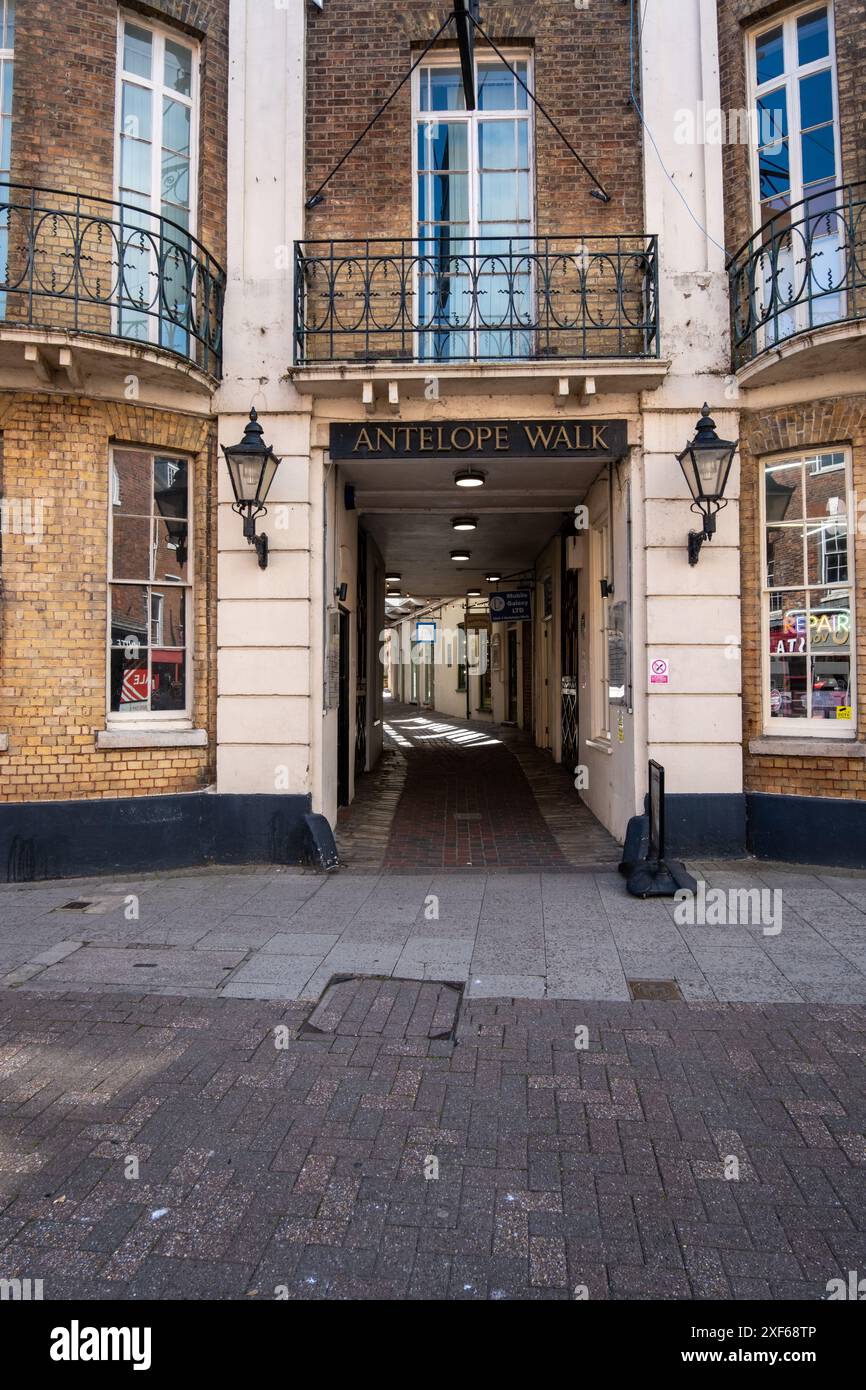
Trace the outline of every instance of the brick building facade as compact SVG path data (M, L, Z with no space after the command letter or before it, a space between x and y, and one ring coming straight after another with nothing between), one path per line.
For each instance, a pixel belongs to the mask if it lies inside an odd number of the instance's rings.
M493 719L517 718L551 757L587 771L584 801L618 838L643 804L649 758L666 766L670 847L675 851L856 859L866 800L866 536L859 507L866 483L863 88L866 20L854 4L691 0L676 6L607 0L483 0L475 49L476 108L466 107L453 24L424 52L451 7L422 0L265 4L255 0L85 0L70 11L44 0L0 0L0 63L13 72L0 113L9 194L0 216L0 495L3 519L0 618L0 859L12 878L107 863L301 856L309 810L334 820L383 746L381 635L403 590L450 613L513 582L531 595L531 616L485 626L493 665L474 692ZM723 438L741 441L711 544L689 565L690 493L677 459L706 400ZM269 563L261 567L241 527L220 450L241 437L254 405L279 462L268 506ZM390 429L418 439L423 456L387 446ZM461 493L458 462L482 475L478 492ZM699 130L714 109L726 130L721 141ZM562 449L527 446L565 427ZM455 546L468 511L467 561ZM386 445L360 448L369 424Z
M640 232L644 227L639 117L628 101L630 33L628 7L606 0L576 11L573 0L512 3L488 3L484 20L496 45L533 54L535 87L560 128L581 152L591 131L592 167L612 199L594 210L592 232ZM410 0L402 5L361 7L349 0L329 0L320 15L312 16L308 27L306 81L306 151L307 193L313 193L438 30L445 9L426 0ZM331 186L325 204L308 212L307 238L405 237L412 223L412 184L406 173L411 161L411 86L407 83ZM548 122L539 116L535 124L535 186L536 228L540 235L562 233L571 210L581 206L573 157ZM453 31L449 31L434 51L457 55ZM495 55L477 40L477 57L493 59Z
M226 226L226 107L229 0L163 0L120 7L112 0L85 0L71 8L35 0L6 1L12 89L9 179L2 233L5 276L0 294L0 494L3 510L0 664L0 778L6 803L138 798L200 790L213 782L215 757L216 437L212 397L218 381ZM151 519L156 570L141 577L155 583L115 591L112 628L110 533L115 528L114 579L121 568L123 521L135 495L150 490L154 457L188 464L192 536L188 554L180 550L191 589L171 567L178 554L169 523ZM147 664L151 647L168 671L186 661L187 700L160 724L149 725L111 690L123 613L148 592L145 619L125 621L140 654L135 668L128 644L120 659L139 673L142 710L156 704L157 677ZM121 501L112 457L130 448L141 474ZM187 650L166 652L153 646L163 609L185 616L171 631Z
M732 256L732 294L742 462L741 541L743 624L744 787L752 795L761 848L774 836L779 856L831 853L829 839L848 842L862 838L862 818L845 807L866 800L866 682L866 627L862 619L866 589L866 534L860 505L866 488L866 349L863 338L866 159L863 140L866 15L861 6L837 0L834 5L760 4L753 0L723 0L719 7L722 106L728 112L754 107L755 97L778 121L777 130L758 136L765 153L757 155L754 141L729 140L724 149L726 240ZM811 507L814 544L843 550L845 566L829 561L837 587L824 588L822 602L839 613L850 611L850 682L839 717L832 708L812 708L811 728L795 718L786 729L784 682L801 658L778 657L777 628L764 610L787 608L780 582L770 587L761 496L767 477L783 479L789 462L803 458L807 473L833 468L833 499ZM800 595L804 584L829 575L825 572L801 569L789 592ZM737 320L746 327L738 347ZM845 510L844 528L832 523ZM830 701L815 687L811 698Z

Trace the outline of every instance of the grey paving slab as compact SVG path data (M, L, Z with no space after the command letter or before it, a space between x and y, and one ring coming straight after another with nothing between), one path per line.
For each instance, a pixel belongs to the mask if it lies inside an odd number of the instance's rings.
M333 974L354 973L424 979L478 976L528 980L534 996L539 977L558 998L597 991L599 1000L622 999L624 978L676 978L685 997L695 1000L811 1000L858 1004L866 972L866 876L792 873L774 868L783 904L782 935L767 937L759 924L677 926L672 902L633 900L617 873L581 874L342 874L332 879L292 870L245 875L175 874L147 878L79 880L47 889L38 885L0 886L0 975L29 987L63 988L65 961L29 963L75 939L86 943L67 966L83 988L103 983L112 989L140 983L147 969L152 990L210 992L223 986L222 974L190 967L188 956L201 955L213 965L223 953L235 966L224 971L229 983L275 999L319 986ZM699 868L720 887L759 889L767 876L753 864L706 864ZM94 912L58 911L61 903L91 897L106 907ZM139 920L127 921L123 905L126 890L139 894ZM281 955L297 961L288 974L276 964ZM158 952L156 959L130 962L135 952Z
M73 955L45 969L40 976L40 987L72 986L77 983L107 983L148 990L156 986L167 985L188 989L198 987L215 988L225 981L227 975L243 958L244 952L205 952L162 949L120 949L93 947L84 947Z
M48 966L61 961L82 948L82 942L78 940L63 940L31 957L30 963Z
M757 951L730 950L722 948L693 949L697 963L718 999L733 1002L796 1002L802 999L802 994L786 978L767 956Z
M491 943L483 945L476 945L472 955L471 966L472 972L480 974L487 972L510 975L544 976L546 969L546 958L544 949L525 948L506 943Z
M466 992L468 997L476 999L512 997L526 999L542 999L545 995L545 976L493 974L474 972L470 976Z
M197 949L211 950L240 948L261 949L279 933L284 931L283 924L270 916L255 916L238 915L228 917L217 927L201 936L195 944ZM299 936L305 933L294 933Z
M341 938L338 934L314 933L278 933L270 938L262 948L263 952L270 954L283 954L297 956L320 955L323 959Z
M359 973L373 975L391 974L401 953L401 945L362 943L341 940L323 957L322 966L334 973Z
M712 949L746 951L752 950L760 951L762 946L759 934L750 932L745 926L735 925L717 926L697 925L684 925L678 928L679 939L688 949L703 950ZM622 934L615 931L618 941Z
M547 976L547 999L557 999L627 1001L630 996L625 976L621 968L614 970L589 965L576 969L549 969Z
M412 937L407 943L397 961L393 973L400 978L438 978L445 980L464 980L468 978L474 944L474 938L448 939Z
M273 992L265 997L295 997L322 963L322 954L289 956L284 954L272 954L259 952L233 972L223 988L223 993L228 989L233 996L237 996L238 986L255 985L262 989L266 988Z

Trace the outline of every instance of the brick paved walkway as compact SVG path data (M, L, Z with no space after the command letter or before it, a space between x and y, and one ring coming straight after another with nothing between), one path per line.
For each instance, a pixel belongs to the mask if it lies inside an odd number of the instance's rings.
M753 1006L476 1001L463 1005L454 1039L433 1036L453 1014L439 986L368 981L349 990L319 1025L334 1031L310 1031L305 1006L115 994L0 993L0 1277L43 1279L45 1299L250 1298L568 1299L583 1287L592 1299L822 1299L829 1282L866 1266L866 1010L812 1005ZM586 1050L575 1049L575 1029L586 1027Z
M382 765L358 782L355 802L339 814L338 841L343 862L352 869L381 867L401 871L430 868L566 869L618 863L621 849L579 800L567 771L553 762L549 754L537 749L523 731L486 722L461 720L411 706L389 703L385 711L386 745Z

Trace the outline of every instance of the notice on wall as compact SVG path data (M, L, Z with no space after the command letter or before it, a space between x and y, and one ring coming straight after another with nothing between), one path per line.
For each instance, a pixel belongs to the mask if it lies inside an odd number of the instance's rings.
M626 699L626 691L628 683L627 606L624 600L611 605L609 612L609 625L607 631L608 661L608 697L610 703L624 703Z
M330 709L337 707L339 703L340 647L340 616L338 608L329 608L327 615L327 644L326 651L325 708Z
M669 661L665 658L656 658L651 662L650 673L650 683L653 685L668 685L670 677L670 668Z

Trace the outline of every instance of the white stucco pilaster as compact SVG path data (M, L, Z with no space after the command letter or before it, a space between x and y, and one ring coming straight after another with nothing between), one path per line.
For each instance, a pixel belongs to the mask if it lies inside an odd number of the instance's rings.
M680 0L645 7L641 43L641 105L648 130L643 147L647 229L659 235L662 354L673 363L666 383L643 398L643 565L645 572L643 643L635 646L636 682L646 698L646 747L635 749L637 789L645 786L645 754L665 764L669 793L730 793L742 791L742 745L740 656L739 469L735 463L727 488L728 505L719 515L717 536L702 551L697 567L688 565L686 539L690 529L700 529L700 521L689 509L690 496L675 457L692 435L703 402L708 400L721 437L737 438L738 416L730 368L721 146L705 142L706 114L720 107L717 18L715 0ZM659 656L670 663L669 684L652 686L649 666Z
M217 399L220 444L239 440L251 406L256 405L267 441L282 460L268 500L268 514L258 522L270 539L270 563L263 571L243 537L240 518L231 510L231 490L225 466L219 462L217 788L222 792L311 791L311 498L309 476L310 433L309 408L284 378L292 358L293 242L303 234L304 5L231 0L228 126L227 290L224 323L224 377Z

